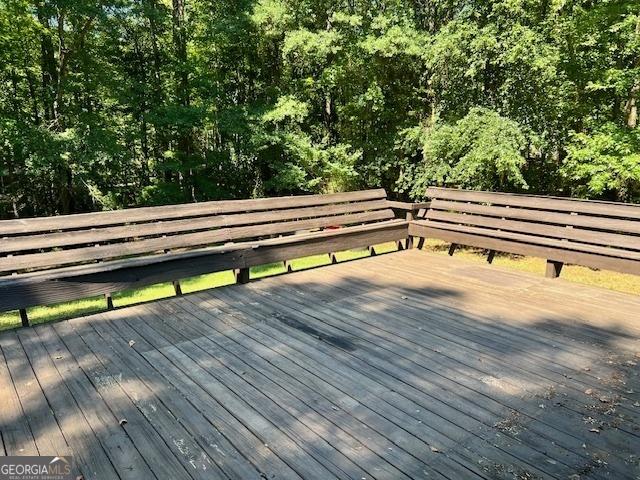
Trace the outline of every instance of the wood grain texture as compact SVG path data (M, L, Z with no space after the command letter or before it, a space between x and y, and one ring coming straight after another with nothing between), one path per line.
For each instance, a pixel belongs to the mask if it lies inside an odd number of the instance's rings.
M427 238L437 238L448 242L511 253L531 256L607 270L640 275L640 262L635 260L626 260L613 257L606 257L574 251L517 242L478 235L447 230L436 229L414 222L408 227L411 235Z
M171 281L212 272L244 268L322 253L333 252L406 238L408 225L406 221L395 220L335 230L328 230L313 234L302 234L239 245L212 248L180 253L163 255L159 258L136 259L129 261L119 261L115 269L111 261L80 268L73 267L52 272L42 272L29 276L19 276L0 280L0 310L10 310L32 305L44 305L120 291L151 284Z
M640 386L632 362L640 339L640 305L638 297L468 262L414 249L278 276L12 332L0 332L1 437L7 451L23 448L45 454L73 453L79 461L77 473L88 480L103 478L259 479L362 478L389 480L408 478L510 480L514 478L564 479L578 476L602 480L635 479L640 473L635 457L640 416L634 406Z
M348 193L215 202L157 207L34 219L0 221L0 232L5 238L0 244L0 269L0 310L21 309L103 294L111 309L111 293L127 289L171 280L178 295L182 292L176 281L191 276L231 269L246 271L249 267L319 253L327 253L370 245L362 242L397 241L408 233L406 222L396 220L382 189ZM241 275L241 281L249 280L247 275ZM22 323L28 324L25 311Z
M344 217L335 217L342 215L389 209L384 200L344 203L304 208L299 208L249 213L212 215L178 220L167 220L160 218L150 222L137 224L131 223L114 227L94 228L87 230L79 230L41 234L22 235L4 238L0 246L0 253L23 252L38 249L47 249L74 245L95 244L125 239L141 239L145 237L197 231L225 227L243 226L332 216L335 224L340 225ZM329 223L320 218L316 224L309 220L307 228L320 228Z
M23 234L50 231L89 228L131 223L194 217L208 215L254 211L264 211L288 208L298 208L325 205L337 203L385 199L386 195L384 189L322 195L314 195L206 202L189 204L137 208L106 212L66 215L54 217L43 217L14 220L5 220L0 223L0 235Z
M426 235L454 243L489 249L489 264L493 259L495 249L516 254L537 256L547 259L549 267L547 271L547 277L554 278L559 277L562 263L574 263L585 266L636 274L640 273L640 205L547 197L438 188L429 188L426 194L432 198L430 207L411 224L409 231L415 235Z
M640 206L631 204L625 204L614 202L606 202L568 198L513 194L509 193L476 191L431 187L426 190L426 195L430 198L434 198L467 202L477 202L516 207L524 207L555 211L570 212L625 218L640 219Z
M389 210L324 218L320 220L306 220L237 227L231 227L201 232L159 237L143 240L138 240L107 245L101 245L40 253L26 254L0 258L0 272L12 272L29 269L64 266L70 264L147 254L178 249L195 248L215 244L278 234L291 233L302 230L306 230L335 225L349 225L359 223L368 223L393 218L393 214Z

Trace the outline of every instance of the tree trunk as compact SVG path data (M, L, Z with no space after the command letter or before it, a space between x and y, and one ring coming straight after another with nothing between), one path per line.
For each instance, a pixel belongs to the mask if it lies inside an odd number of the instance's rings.
M638 124L638 96L640 93L640 81L635 83L631 90L625 107L626 113L626 123L628 127L632 128L636 128Z
M188 107L190 104L190 90L188 73L187 54L187 44L185 20L185 0L173 0L172 22L173 32L173 39L175 59L174 79L175 85L175 97L181 107ZM183 162L188 161L193 152L193 142L191 128L182 126L178 128L176 143L178 154L178 158ZM184 179L185 172L188 177L183 184L183 188L190 188L193 182L193 180L190 170L180 172L179 179Z
M43 30L40 38L42 85L42 91L44 110L44 119L50 122L53 118L53 104L55 96L54 88L58 81L55 57L53 43L49 34L50 27L49 18L45 13L43 5L39 4L37 7L37 16Z
M631 89L625 106L626 114L626 125L631 128L636 128L638 124L638 96L640 93L640 79L636 79ZM635 34L640 38L640 17L636 23ZM636 66L640 66L640 59L636 59Z

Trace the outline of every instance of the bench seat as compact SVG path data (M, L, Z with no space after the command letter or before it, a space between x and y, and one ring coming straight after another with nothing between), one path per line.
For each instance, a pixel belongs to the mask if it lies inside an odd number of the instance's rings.
M99 295L110 296L113 292L218 271L233 269L239 271L239 281L247 281L249 267L311 255L370 246L375 244L407 239L408 221L396 218L386 199L385 190L378 189L338 194L271 198L143 208L55 217L0 221L0 235L4 237L0 246L0 310L24 309L29 306L44 305Z
M488 249L492 260L494 251L498 251L544 258L548 261L547 275L553 277L558 276L564 262L596 268L640 275L640 205L570 199L437 188L429 188L427 194L432 200L429 207L409 227L410 235L426 238L436 238L452 243L451 254L458 244Z

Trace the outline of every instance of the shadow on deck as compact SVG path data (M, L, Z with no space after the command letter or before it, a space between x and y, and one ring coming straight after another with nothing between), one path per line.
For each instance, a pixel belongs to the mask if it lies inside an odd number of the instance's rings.
M75 473L87 479L337 478L341 479L478 478L525 479L638 478L640 447L640 357L640 301L636 297L484 267L417 251L406 251L217 289L47 325L0 334L0 430L4 455L74 455Z

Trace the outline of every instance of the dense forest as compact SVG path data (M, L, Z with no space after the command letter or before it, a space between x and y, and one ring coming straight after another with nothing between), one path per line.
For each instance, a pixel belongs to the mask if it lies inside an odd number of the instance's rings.
M118 208L128 206L310 192L326 192L381 186L400 198L421 198L430 184L640 202L640 129L637 122L640 91L640 2L636 0L0 0L0 216L4 218Z

